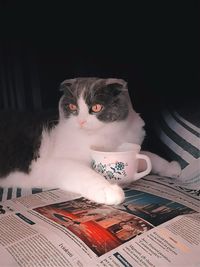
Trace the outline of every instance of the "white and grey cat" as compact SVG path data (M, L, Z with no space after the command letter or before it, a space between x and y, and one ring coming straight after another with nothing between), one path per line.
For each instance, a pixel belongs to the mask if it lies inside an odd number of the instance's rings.
M44 127L34 135L29 143L34 143L27 151L27 156L22 146L21 151L21 155L18 151L17 157L24 157L24 167L22 160L18 164L16 159L13 159L15 153L14 148L8 149L4 149L4 155L0 152L0 157L4 157L4 164L0 165L1 186L38 187L54 187L77 193L89 199L100 203L111 204L120 204L124 199L124 193L122 188L115 184L111 184L103 177L90 168L90 156L89 149L91 145L97 145L112 150L122 143L127 142L133 142L141 145L145 136L144 126L144 122L138 114L133 109L129 96L126 82L120 79L82 78L78 78L62 81L60 89L64 92L59 102L59 123L50 129ZM180 171L180 167L177 162L169 162L150 152L145 152L151 158L152 164L152 172L161 175L175 177L179 175ZM5 166L10 164L6 170ZM12 141L8 146L12 145Z

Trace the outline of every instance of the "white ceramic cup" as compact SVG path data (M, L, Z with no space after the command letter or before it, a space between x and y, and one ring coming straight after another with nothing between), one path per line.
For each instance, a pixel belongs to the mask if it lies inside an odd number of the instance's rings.
M151 162L148 156L139 153L141 148L140 145L131 143L125 143L120 146L114 151L107 151L104 149L92 146L90 149L91 153L91 167L97 172L104 176L108 180L112 183L125 184L135 181L149 174L152 168ZM138 164L139 160L146 160L146 168L144 171L138 172Z

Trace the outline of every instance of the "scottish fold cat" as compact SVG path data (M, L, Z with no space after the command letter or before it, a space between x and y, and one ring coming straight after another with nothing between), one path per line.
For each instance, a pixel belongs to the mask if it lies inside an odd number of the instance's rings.
M93 201L111 205L121 203L124 199L124 194L123 190L119 185L110 183L103 177L90 168L90 146L97 145L112 150L122 143L127 142L137 143L141 145L145 137L144 122L140 116L133 109L129 96L126 82L120 79L84 78L76 78L63 81L60 87L63 94L59 102L59 121L52 127L41 127L32 130L31 136L25 141L19 133L14 137L12 132L12 140L4 141L10 136L1 133L0 137L1 141L0 148L0 186L7 186L30 187L51 187L59 188L79 194ZM162 158L149 152L141 152L147 154L150 158L152 162L152 172L164 176L175 177L180 174L180 167L177 162L169 162Z

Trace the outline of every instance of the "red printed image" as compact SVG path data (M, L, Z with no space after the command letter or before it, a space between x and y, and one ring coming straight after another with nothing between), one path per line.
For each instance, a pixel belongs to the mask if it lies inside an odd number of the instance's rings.
M100 256L109 251L130 240L136 236L154 227L146 221L134 215L109 206L95 203L92 202L83 198L74 200L33 209L44 216L65 227L82 240L96 255Z

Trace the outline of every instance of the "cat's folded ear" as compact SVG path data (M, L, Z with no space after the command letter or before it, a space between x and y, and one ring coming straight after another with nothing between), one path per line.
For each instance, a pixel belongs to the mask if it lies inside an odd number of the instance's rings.
M125 91L129 90L127 88L127 82L125 80L121 79L114 78L110 78L106 80L106 87L108 87L112 89L116 89L120 91Z
M74 82L78 79L75 78L73 79L67 79L63 81L60 85L59 90L61 91L65 91L65 90L70 88L72 85L73 83L74 85Z
M118 95L124 92L128 92L127 85L126 81L122 80L123 79L110 78L108 80L107 78L104 87L103 85L103 90L106 90L109 95L117 96Z
M127 90L127 83L126 81L122 79L113 78L110 78L106 79L106 85L112 85L112 84L122 88L123 89Z

